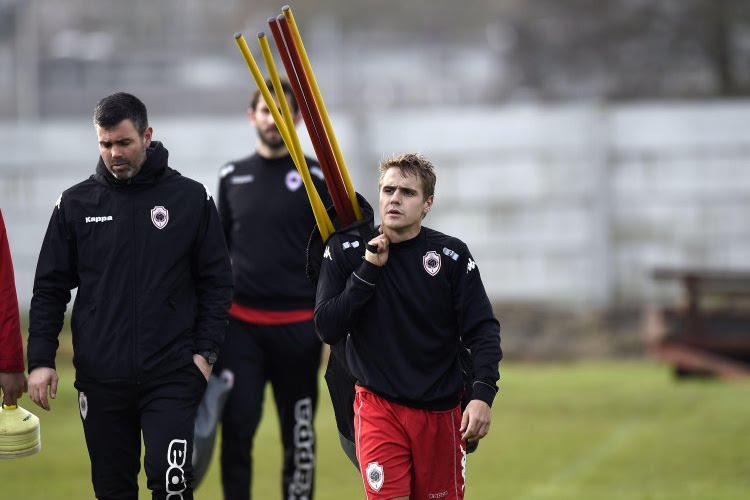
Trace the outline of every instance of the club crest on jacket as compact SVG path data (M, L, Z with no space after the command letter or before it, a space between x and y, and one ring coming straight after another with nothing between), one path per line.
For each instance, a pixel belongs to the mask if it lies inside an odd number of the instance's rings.
M167 224L169 220L169 212L165 207L161 206L155 206L151 211L151 219L156 228L163 229Z
M295 170L290 170L287 174L285 178L286 188L287 186L288 190L293 192L298 190L302 185L303 181L299 173Z
M423 257L423 265L426 272L432 276L435 276L439 272L441 265L441 259L440 255L436 252L431 250L426 253Z

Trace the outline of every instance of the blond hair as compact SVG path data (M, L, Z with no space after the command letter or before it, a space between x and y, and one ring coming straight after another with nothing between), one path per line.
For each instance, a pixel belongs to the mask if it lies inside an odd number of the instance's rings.
M379 169L380 174L379 181L380 186L387 170L393 167L399 168L402 175L414 175L422 181L423 195L425 200L434 194L436 180L436 176L434 170L434 165L423 155L419 153L405 153L387 157L380 162Z

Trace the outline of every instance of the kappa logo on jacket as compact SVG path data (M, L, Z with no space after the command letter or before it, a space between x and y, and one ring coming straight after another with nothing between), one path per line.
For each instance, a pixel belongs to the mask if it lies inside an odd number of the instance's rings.
M158 229L163 229L167 224L169 220L169 212L165 207L161 206L155 206L151 211L151 220L154 225Z
M106 222L111 221L113 220L113 216L89 216L85 217L85 223L91 223Z
M239 175L233 176L231 177L229 182L233 185L235 185L246 184L254 181L254 175L252 174L248 174L246 175Z

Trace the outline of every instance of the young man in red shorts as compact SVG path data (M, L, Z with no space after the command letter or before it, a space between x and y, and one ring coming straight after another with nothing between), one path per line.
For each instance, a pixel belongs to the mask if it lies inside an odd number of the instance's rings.
M354 424L357 458L368 500L436 499L455 500L464 499L466 441L475 441L487 435L491 419L491 405L497 392L498 366L502 357L498 322L493 313L476 264L464 242L421 225L433 202L435 179L433 164L420 154L407 154L384 160L380 166L379 198L380 234L366 242L349 232L336 233L328 240L319 277L315 313L316 329L323 340L331 345L346 337L346 358L349 369L357 381L354 408ZM470 349L474 376L469 387L465 388L459 356L464 347ZM462 413L460 402L465 389L471 391L471 400Z

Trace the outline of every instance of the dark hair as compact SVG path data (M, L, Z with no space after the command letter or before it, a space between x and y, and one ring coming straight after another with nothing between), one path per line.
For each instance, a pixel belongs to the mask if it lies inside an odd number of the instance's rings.
M289 82L284 79L280 79L282 88L289 104L293 116L299 111L299 107L294 95L293 90ZM252 96L249 104L249 108L254 111L255 110L261 96L260 90L256 89ZM273 82L269 77L265 82L267 87L271 90L273 96Z
M143 135L148 126L148 122L146 106L136 97L130 94L123 92L119 92L103 98L95 105L94 124L104 128L110 128L115 126L125 119L130 119L139 134Z
M394 167L399 168L402 175L413 175L422 180L425 201L430 196L434 195L434 191L436 182L436 177L433 164L424 156L419 153L404 153L406 154L395 155L384 159L379 166L380 175L379 180L381 184L388 169Z

